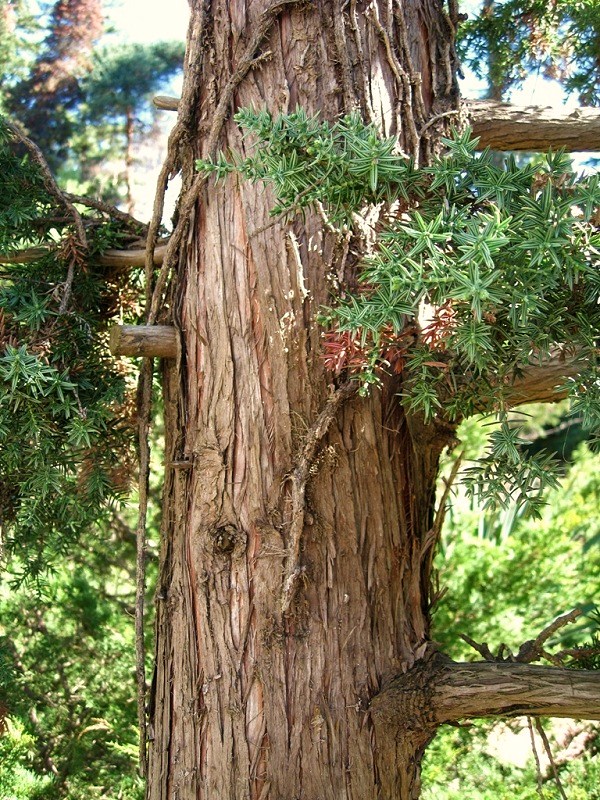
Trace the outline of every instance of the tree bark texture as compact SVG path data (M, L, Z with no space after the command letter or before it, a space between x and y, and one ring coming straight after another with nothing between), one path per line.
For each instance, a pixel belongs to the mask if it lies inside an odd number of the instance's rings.
M470 101L468 103L468 114L474 134L480 138L479 148L489 147L494 150L513 151L546 151L552 149L564 148L568 151L600 151L600 110L596 108L579 108L572 110L566 110L537 106L517 106L507 103L487 100L477 101Z
M393 747L374 729L368 708L371 699L394 675L410 669L423 653L428 638L431 528L438 457L453 433L406 419L398 398L398 382L366 401L336 382L323 368L317 315L334 285L353 279L355 265L345 246L314 216L285 225L269 219L273 199L264 187L233 180L206 184L193 213L170 299L183 344L179 363L165 367L166 473L160 583L157 592L157 654L151 701L149 799L350 800L418 797L420 754L431 735L408 726ZM457 106L452 23L437 0L371 2L316 0L312 3L220 0L193 5L192 27L204 40L202 63L188 64L198 112L182 153L185 186L190 184L194 158L206 156L206 133L225 106L218 147L244 153L247 144L230 117L238 107L268 108L276 113L302 108L331 120L354 108L388 135L398 134L404 150L426 160Z

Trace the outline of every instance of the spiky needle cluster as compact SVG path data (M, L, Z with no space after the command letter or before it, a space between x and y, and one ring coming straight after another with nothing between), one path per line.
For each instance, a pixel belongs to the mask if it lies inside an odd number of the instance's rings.
M43 173L8 126L2 126L0 121L0 523L2 557L17 555L16 565L29 577L40 577L57 553L65 552L82 531L106 515L129 492L134 460L133 442L135 397L130 376L109 357L107 346L107 325L117 310L134 319L140 287L131 292L137 277L101 268L98 254L124 240L123 225L96 213L85 215L86 249L83 253L72 215L46 187Z
M521 165L511 156L499 168L488 150L479 154L468 130L444 140L446 151L429 166L419 169L400 152L396 139L382 139L374 128L352 114L331 125L300 111L275 118L266 112L242 110L236 120L257 145L249 157L219 155L214 161L198 161L198 169L221 178L235 171L247 179L271 184L278 199L272 214L291 215L318 206L340 230L348 230L371 209L378 207L375 249L362 263L357 292L342 291L324 312L326 364L337 373L355 374L364 388L379 383L384 372L402 373L401 399L408 411L457 421L468 414L485 411L499 413L502 425L492 438L490 452L469 479L472 492L478 486L492 504L506 505L512 498L536 511L541 501L538 489L554 480L545 457L525 458L519 434L506 420L513 384L526 366L545 363L559 348L582 359L579 378L570 382L569 392L590 430L600 430L600 389L596 341L600 327L600 235L599 230L600 184L598 176L577 177L565 153L548 154L540 162Z

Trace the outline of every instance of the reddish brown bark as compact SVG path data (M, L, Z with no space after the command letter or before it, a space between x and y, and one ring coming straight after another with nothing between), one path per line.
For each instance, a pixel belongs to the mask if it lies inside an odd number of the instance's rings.
M419 659L428 636L429 540L438 456L452 434L406 420L394 384L367 401L355 395L337 403L333 378L323 370L317 314L334 281L352 275L348 262L343 273L341 244L315 218L268 226L272 198L264 188L232 180L206 186L196 207L174 292L175 321L181 329L183 348L181 363L166 373L167 465L163 549L157 613L157 658L154 684L148 796L153 799L230 798L326 800L330 798L416 797L423 733L410 729L393 747L374 731L367 705L384 683ZM236 88L228 113L243 105L288 112L299 106L330 119L355 107L389 134L399 133L403 148L425 158L435 138L435 123L421 139L418 131L431 117L456 107L450 23L436 0L367 4L320 1L310 4L280 4L255 55L259 58ZM204 11L204 59L197 71L197 136L185 154L184 181L188 186L193 157L206 156L204 136L269 4L220 1ZM245 143L235 125L227 119L218 146L244 152ZM395 793L386 775L399 774L400 795ZM314 454L305 444L316 436Z

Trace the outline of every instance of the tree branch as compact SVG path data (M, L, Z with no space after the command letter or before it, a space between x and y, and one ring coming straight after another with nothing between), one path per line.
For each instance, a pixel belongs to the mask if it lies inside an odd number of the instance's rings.
M508 394L508 398L511 405L519 405L536 402L556 402L562 399L567 395L567 391L563 388L567 380L576 377L586 362L578 355L561 350L557 350L550 358L539 364L531 364L523 368L521 375L515 380Z
M512 151L545 151L551 149L564 148L569 151L600 151L600 108L578 108L570 111L538 106L516 106L495 101L474 101L468 100L467 109L474 135L480 137L479 149L487 147L497 150Z
M567 669L509 662L499 663L480 662L472 663L458 663L448 660L439 665L434 682L432 704L437 724L463 719L492 716L517 716L521 715L600 719L600 671Z
M122 211L113 205L95 198L91 198L66 192L63 194L69 201L101 212L125 224L129 227L137 231L146 231L148 228L148 224L142 222L131 215Z
M80 246L83 251L87 250L88 244L83 222L79 213L67 196L59 187L52 173L40 148L28 137L24 133L19 125L4 118L3 123L26 149L39 168L46 190L71 216Z
M123 268L130 268L143 267L145 263L145 249L133 249L129 250L109 249L97 258L97 263L104 267ZM39 246L20 251L0 255L0 264L30 263L57 250L49 246ZM162 264L167 245L167 241L156 247L154 251L154 265Z
M415 727L434 729L441 724L482 717L545 716L600 720L600 671L557 668L510 662L490 662L458 663L436 652L429 660L424 660L409 672L394 679L389 686L372 699L371 709L377 726L392 726L418 711L419 719L415 719Z
M491 100L480 101L468 100L467 109L474 135L480 137L480 149L487 147L498 150L529 151L539 151L564 147L571 151L600 151L600 109L582 107L569 111L538 106L516 106ZM178 111L179 97L157 96L153 100L155 107L161 110Z
M178 111L179 105L179 98L175 97L166 96L158 95L153 98L153 103L156 108L160 110Z

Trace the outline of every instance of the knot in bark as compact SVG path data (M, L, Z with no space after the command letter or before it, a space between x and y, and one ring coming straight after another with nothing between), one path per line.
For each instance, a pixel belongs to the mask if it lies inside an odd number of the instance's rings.
M394 678L388 686L371 700L371 714L376 728L392 732L396 735L405 735L407 731L422 732L428 736L435 730L437 724L433 706L435 659L424 659L419 661L407 673Z
M245 536L243 532L233 525L227 524L218 527L212 531L213 549L216 554L224 555L228 555L232 554L238 544L245 542Z

